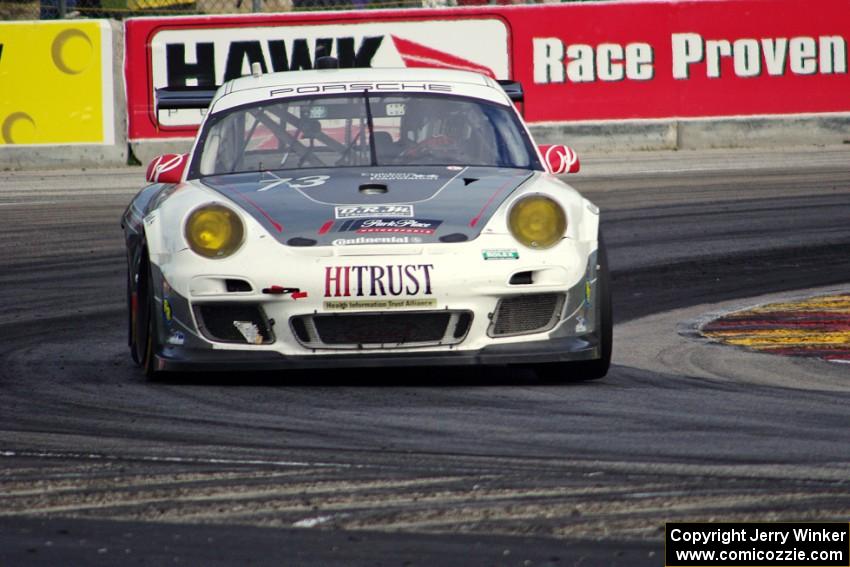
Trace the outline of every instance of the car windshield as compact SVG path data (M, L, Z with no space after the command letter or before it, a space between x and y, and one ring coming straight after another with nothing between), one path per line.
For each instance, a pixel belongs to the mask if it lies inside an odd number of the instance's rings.
M537 156L525 131L511 108L482 100L452 96L405 94L378 94L365 92L357 95L286 99L239 107L212 117L205 126L205 134L193 169L202 176L253 171L391 165L441 165L484 166L539 169Z

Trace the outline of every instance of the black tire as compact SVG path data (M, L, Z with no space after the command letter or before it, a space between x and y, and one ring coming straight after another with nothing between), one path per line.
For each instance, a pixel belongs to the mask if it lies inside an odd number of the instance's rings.
M128 344L134 364L140 365L141 360L138 355L135 344L137 331L136 326L136 314L133 308L133 297L131 289L131 277L128 263L126 283L126 298L127 316Z
M157 320L152 277L149 261L145 257L139 271L139 280L137 288L137 309L131 344L131 351L133 359L142 369L146 377L152 380L159 377L160 372L155 369L155 354L159 348L156 324Z
M538 377L547 382L565 382L597 380L606 376L610 367L613 343L613 326L612 303L606 246L600 234L597 260L599 267L597 272L598 284L598 291L597 296L600 307L599 319L600 329L600 344L601 356L597 359L573 362L542 364L535 367Z

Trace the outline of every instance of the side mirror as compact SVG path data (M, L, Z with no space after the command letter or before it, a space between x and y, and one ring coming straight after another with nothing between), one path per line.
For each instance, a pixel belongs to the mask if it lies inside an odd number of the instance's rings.
M538 147L550 172L556 174L577 173L580 169L580 162L577 153L570 147L563 145L540 145Z
M185 168L188 161L188 154L164 154L153 159L149 164L146 173L146 180L151 183L161 183L174 184L179 183L182 179Z

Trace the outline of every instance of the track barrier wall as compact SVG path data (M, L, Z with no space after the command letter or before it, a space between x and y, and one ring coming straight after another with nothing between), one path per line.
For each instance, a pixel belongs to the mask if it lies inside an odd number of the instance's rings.
M125 93L123 81L123 29L119 23L106 20L66 20L45 22L0 22L0 168L87 166L125 164L128 156Z
M0 165L15 166L14 150L38 154L43 161L68 162L66 155L108 164L126 161L127 145L143 163L158 153L187 150L202 114L185 110L154 114L154 89L167 86L212 85L248 72L255 61L268 71L310 69L319 51L339 58L343 67L406 67L433 66L474 70L499 78L519 79L525 87L524 113L540 143L566 142L581 151L841 144L850 141L850 80L847 66L850 35L850 0L694 0L690 1L632 1L436 9L374 10L209 16L129 18L120 25L104 20L0 24L0 126L25 102L32 102L31 122L68 124L32 133L32 125L19 115L0 140ZM71 60L87 47L75 30L87 25L91 51L103 59L80 72L57 65L56 38L65 33ZM15 26L30 28L42 44L53 42L53 50L31 51L22 62L7 63L23 39ZM74 98L72 82L86 78L86 96ZM94 70L99 68L103 89L95 88ZM108 109L108 80L115 105ZM62 93L51 98L41 92ZM104 125L98 135L94 124ZM107 128L111 116L116 127Z

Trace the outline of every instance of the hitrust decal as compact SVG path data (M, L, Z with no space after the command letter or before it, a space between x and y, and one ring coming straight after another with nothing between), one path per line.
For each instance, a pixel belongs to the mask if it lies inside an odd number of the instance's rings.
M329 266L325 268L325 297L372 297L433 295L431 278L434 264L397 264L376 266L357 265L349 266Z

